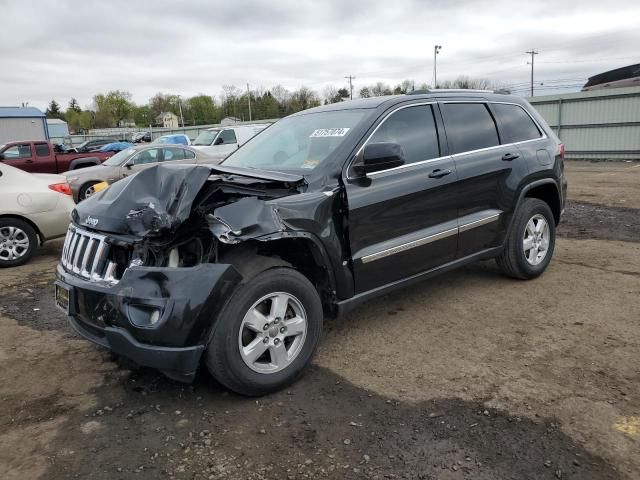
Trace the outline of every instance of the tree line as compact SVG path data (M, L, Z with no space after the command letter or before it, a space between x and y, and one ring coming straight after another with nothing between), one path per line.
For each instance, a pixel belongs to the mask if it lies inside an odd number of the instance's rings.
M351 93L347 87L337 87L330 85L324 88L321 94L306 86L291 91L280 85L267 89L262 87L249 91L241 89L233 85L224 85L218 98L204 94L184 98L179 95L159 92L145 104L139 105L133 102L131 93L127 91L117 90L96 94L91 105L82 109L75 98L71 98L65 111L55 100L51 101L46 111L47 118L60 118L67 122L72 132L81 132L89 129L135 125L142 128L159 124L156 120L161 113L170 112L176 115L187 126L205 125L219 123L224 117L233 117L245 121L249 120L249 107L252 120L280 118L296 112L324 104L334 103L350 99ZM354 98L364 98L383 95L404 94L414 90L430 89L429 84L405 80L396 85L391 85L381 82L354 89ZM446 80L438 84L438 88L476 88L487 89L500 87L488 80L462 76L452 81Z

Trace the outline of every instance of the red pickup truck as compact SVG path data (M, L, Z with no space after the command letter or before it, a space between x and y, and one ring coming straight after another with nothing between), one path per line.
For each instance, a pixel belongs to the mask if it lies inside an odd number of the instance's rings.
M22 141L10 142L0 145L0 160L6 164L33 173L61 173L66 171L100 164L114 154L112 152L70 153L60 153L55 151L53 145L47 141L40 140L38 141Z

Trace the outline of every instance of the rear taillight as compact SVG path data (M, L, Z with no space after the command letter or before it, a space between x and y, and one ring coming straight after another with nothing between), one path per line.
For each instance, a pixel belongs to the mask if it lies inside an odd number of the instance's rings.
M55 183L57 184L52 184L48 186L48 188L54 191L67 195L72 195L72 192L70 186L66 183Z
M565 148L564 144L559 144L559 149L558 154L564 161L565 155Z

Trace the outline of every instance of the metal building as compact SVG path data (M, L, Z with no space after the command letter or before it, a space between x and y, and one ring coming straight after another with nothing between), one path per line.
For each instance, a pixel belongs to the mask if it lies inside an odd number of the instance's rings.
M640 159L640 86L634 87L596 90L565 94L534 97L528 99L558 135L565 145L567 158L582 159Z
M0 144L10 141L21 140L45 140L49 139L45 114L35 107L0 107Z

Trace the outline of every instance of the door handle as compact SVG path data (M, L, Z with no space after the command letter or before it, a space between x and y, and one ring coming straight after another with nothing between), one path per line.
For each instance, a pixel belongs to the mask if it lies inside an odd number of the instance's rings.
M452 171L448 169L436 169L431 172L428 175L429 178L441 178L452 173Z
M507 153L503 155L502 160L505 161L512 161L520 157L519 156L518 154L511 153Z

